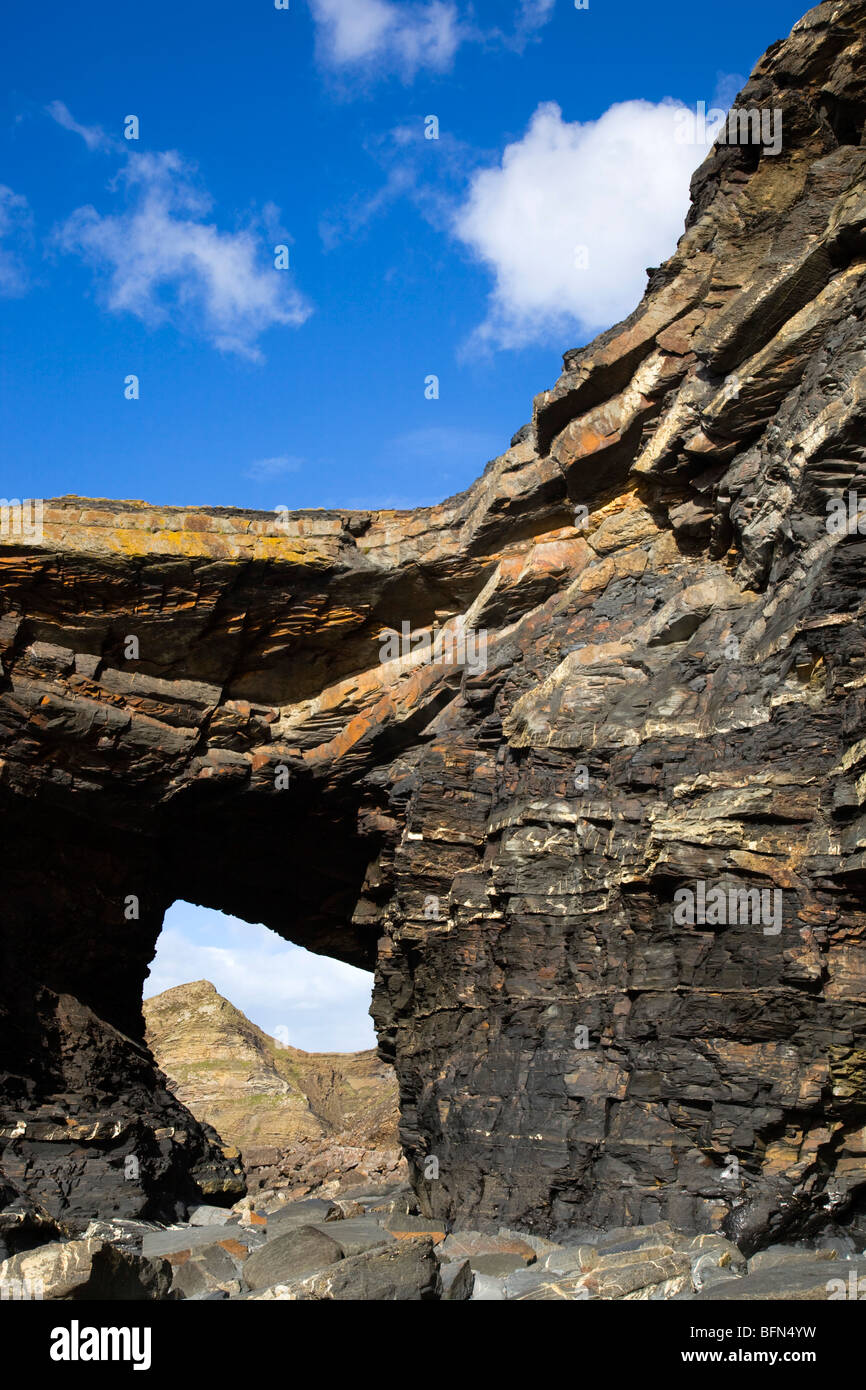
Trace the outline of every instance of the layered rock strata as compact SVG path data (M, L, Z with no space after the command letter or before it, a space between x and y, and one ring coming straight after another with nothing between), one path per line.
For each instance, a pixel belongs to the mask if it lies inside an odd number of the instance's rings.
M54 1211L118 1206L146 1212L173 1198L181 1174L229 1200L238 1172L168 1094L143 1045L141 986L166 907L180 897L265 923L292 941L376 970L374 1009L381 1053L398 1070L402 1140L424 1211L465 1225L506 1224L540 1232L667 1220L688 1231L724 1230L751 1246L856 1212L866 1185L866 650L858 489L866 500L866 146L866 2L820 4L760 61L737 107L783 112L783 150L774 156L751 144L717 146L695 176L686 233L629 319L565 358L562 378L536 399L531 422L467 493L413 513L328 511L270 514L61 498L46 505L41 541L6 535L0 548L0 796L5 847L0 1032L4 1067L0 1135L6 1182ZM402 655L381 634L409 632L485 639L462 665L417 646ZM124 1153L142 1156L139 1182L124 1181ZM855 520L834 530L835 501Z

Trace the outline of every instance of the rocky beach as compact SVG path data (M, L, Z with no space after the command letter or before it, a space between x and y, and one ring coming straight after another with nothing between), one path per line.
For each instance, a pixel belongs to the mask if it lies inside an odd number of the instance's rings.
M717 142L693 176L686 230L628 318L564 356L562 375L525 405L524 424L469 488L436 505L408 509L184 507L66 495L45 500L41 536L0 539L0 805L4 852L0 994L0 1283L12 1299L183 1301L837 1301L866 1282L866 517L866 0L826 0L769 49L735 99L744 138ZM179 900L230 913L321 955L372 971L376 1052L315 1054L275 1042L203 979L141 1001L166 909ZM783 115L780 148L762 145L761 112Z

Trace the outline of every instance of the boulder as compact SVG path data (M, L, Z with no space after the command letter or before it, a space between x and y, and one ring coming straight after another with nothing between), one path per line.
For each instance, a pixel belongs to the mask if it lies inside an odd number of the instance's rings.
M546 1278L537 1282L533 1281L529 1288L518 1288L510 1296L516 1301L589 1301L593 1296L585 1284L583 1275L574 1275L556 1276L549 1274Z
M243 1262L234 1258L223 1246L215 1244L194 1250L186 1261L174 1268L172 1290L179 1296L186 1299L195 1298L200 1299L216 1294L227 1297L241 1292L243 1285L240 1272L243 1267Z
M317 1224L316 1229L330 1235L338 1241L346 1256L352 1256L395 1241L395 1236L387 1230L374 1217L354 1217L335 1223Z
M526 1261L518 1255L510 1254L482 1254L471 1256L468 1261L472 1270L476 1273L503 1279L518 1270L526 1269Z
M340 1207L330 1200L322 1199L305 1199L287 1203L278 1209L269 1213L267 1220L267 1231L269 1239L301 1226L342 1221L343 1215Z
M170 1228L144 1233L142 1240L142 1253L147 1256L162 1256L177 1264L182 1263L192 1251L215 1244L221 1244L232 1253L245 1259L248 1252L264 1244L266 1240L266 1231L252 1227L225 1224L205 1226L189 1226Z
M156 1258L144 1258L93 1238L63 1242L51 1242L34 1250L13 1256L0 1264L0 1287L10 1289L13 1298L18 1287L29 1291L28 1297L50 1301L102 1300L115 1301L137 1301L165 1299L169 1296L172 1280L172 1269L167 1261Z
M381 1216L381 1224L385 1231L396 1239L413 1238L422 1235L428 1235L436 1245L446 1239L446 1227L443 1222L414 1215L391 1214Z
M440 1262L441 1301L467 1301L471 1299L474 1285L474 1275L468 1259L454 1259Z
M192 1226L217 1226L226 1224L232 1218L232 1210L205 1204L201 1204L191 1209L187 1219Z
M86 1239L90 1238L99 1239L138 1254L142 1254L145 1236L159 1236L166 1228L156 1223L130 1219L110 1219L106 1220L92 1220L82 1224L83 1228L80 1232L75 1230L74 1225L66 1226L67 1235L79 1235Z
M350 1257L320 1272L290 1284L277 1285L250 1296L253 1300L318 1301L424 1301L439 1299L441 1292L440 1276L432 1239L421 1237L398 1242L381 1249L374 1249Z
M37 1205L24 1200L11 1203L0 1212L0 1261L17 1253L29 1250L50 1241L68 1236L70 1232L62 1227Z
M691 1295L694 1301L853 1301L866 1299L866 1262L806 1261L796 1258L788 1262L776 1262L736 1279L710 1285Z
M259 1290L278 1284L285 1284L296 1281L341 1261L345 1251L339 1242L320 1228L308 1225L293 1229L268 1241L262 1248L254 1252L244 1264L244 1280L251 1290ZM339 1223L333 1223L335 1231Z
M482 1257L504 1258L509 1264L511 1269L535 1263L537 1257L535 1251L529 1243L521 1237L512 1235L504 1236L475 1231L458 1230L448 1235L441 1245L441 1252L444 1258L468 1258L474 1268L478 1268L476 1261Z
M471 1301L505 1301L506 1297L505 1286L505 1279L483 1274L475 1274L471 1297Z

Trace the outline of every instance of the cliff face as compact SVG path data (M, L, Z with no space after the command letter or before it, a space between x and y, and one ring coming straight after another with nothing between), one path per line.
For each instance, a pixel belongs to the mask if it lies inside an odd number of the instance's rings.
M466 494L412 513L194 511L64 497L47 505L41 542L7 538L0 547L4 872L0 1042L7 1067L0 1134L8 1180L54 1207L93 1207L122 1192L124 1147L142 1153L139 1205L159 1206L179 1172L228 1192L237 1177L148 1070L139 997L164 910L178 897L266 924L297 943L376 970L374 1007L382 1055L398 1069L403 1142L425 1210L471 1224L598 1225L668 1218L686 1229L726 1228L752 1244L853 1209L866 1185L866 666L859 529L828 527L828 502L866 489L866 188L866 2L843 0L819 6L763 58L736 105L784 113L783 151L774 157L749 144L718 147L695 176L687 232L630 319L565 358L563 377L535 401L532 421ZM459 618L470 634L486 633L485 659L461 665L382 645L381 629L453 633Z
M240 1150L248 1180L293 1189L296 1196L325 1187L332 1196L343 1184L358 1187L379 1170L397 1181L402 1175L398 1133L398 1093L393 1069L379 1059L375 1050L356 1053L310 1053L289 1046L263 1032L204 980L172 988L143 1002L147 1044L168 1080L170 1091L196 1118L212 1126L230 1144Z

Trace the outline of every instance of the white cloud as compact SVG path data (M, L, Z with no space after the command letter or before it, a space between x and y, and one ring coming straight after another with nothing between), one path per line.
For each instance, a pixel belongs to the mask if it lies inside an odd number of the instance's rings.
M546 24L552 17L554 11L556 0L521 0L520 15L520 24L527 29L539 28Z
M176 902L167 914L143 991L145 999L180 984L208 978L218 991L262 1029L273 1034L278 1027L287 1028L289 1044L309 1051L352 1051L375 1047L375 1035L369 1015L373 975L331 958L316 955L287 942L267 928L186 903Z
M99 126L88 127L78 123L73 117L67 106L62 101L56 100L48 104L46 110L53 120L63 128L79 135L85 142L89 150L113 148L117 146L105 133Z
M746 84L748 78L742 73L726 73L718 71L715 90L709 106L727 111L733 104L737 96Z
M675 248L688 207L690 177L707 148L681 140L684 107L672 100L656 104L636 99L613 106L594 122L567 123L556 103L539 105L523 138L505 148L500 166L475 173L466 201L455 217L454 232L495 275L486 319L473 336L474 346L513 348L555 338L579 325L585 333L610 325L631 312L645 291L645 269L667 258Z
M25 267L19 253L20 243L29 235L32 219L27 199L4 185L0 185L0 297L15 297L24 293L27 287L27 276Z
M258 460L249 466L245 472L244 476L256 481L266 481L272 478L298 472L304 464L304 460L295 456L287 456L283 455Z
M421 67L441 72L449 67L461 40L456 7L445 0L428 0L424 3L395 3L391 0L309 0L316 27L319 56L330 66L341 68L375 65L378 71L395 71L409 81Z
M556 0L522 0L513 12L512 30L480 27L472 18L472 5L465 6L465 18L461 18L454 0L324 0L309 0L317 32L317 50L320 61L334 70L360 72L369 77L396 74L409 83L422 68L441 73L449 69L460 46L468 42L488 47L500 45L519 54L553 16Z
M299 326L312 310L294 286L288 271L274 269L271 247L250 228L229 233L204 220L213 201L192 184L193 169L175 151L129 155L125 169L113 185L126 184L129 206L115 215L101 215L91 206L77 208L60 229L55 240L62 250L82 256L102 276L105 301L112 313L130 313L152 326L171 319L206 337L218 349L261 361L257 340L264 331L276 325Z

